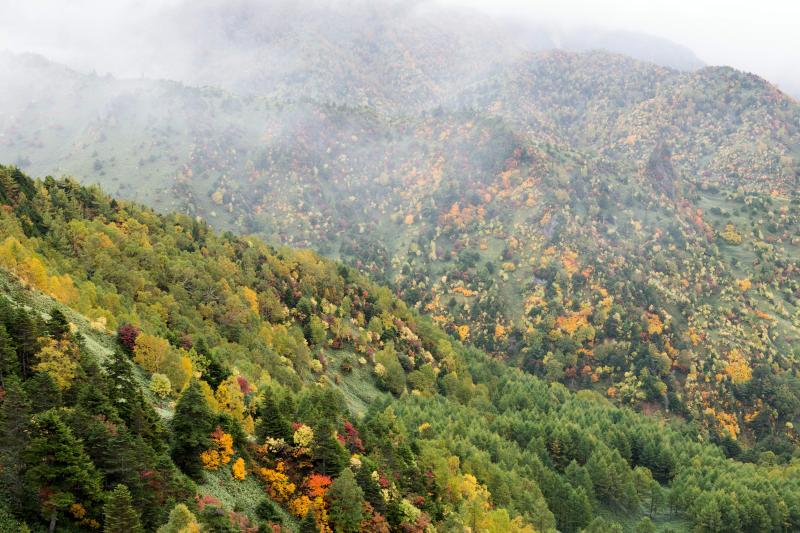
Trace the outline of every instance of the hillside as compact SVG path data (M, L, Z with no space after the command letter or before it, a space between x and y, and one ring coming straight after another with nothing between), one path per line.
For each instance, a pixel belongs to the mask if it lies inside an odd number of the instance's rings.
M787 460L795 447L800 389L796 381L798 334L798 217L796 187L800 141L797 104L758 78L728 69L709 68L688 74L606 53L547 52L529 55L493 68L484 81L470 83L425 112L409 102L400 116L380 106L351 106L330 91L326 101L240 96L213 88L197 89L174 83L84 76L32 57L5 56L15 93L26 97L1 103L6 118L0 154L41 174L68 173L164 211L175 210L204 217L220 229L260 235L270 242L310 248L344 261L383 284L452 333L523 369L573 388L592 388L619 402L685 417L706 427L735 454L771 450ZM751 379L764 373L777 381L766 386ZM31 83L38 79L53 79L53 85Z
M761 454L756 465L732 461L696 427L647 417L614 406L594 392L575 393L505 366L447 336L433 323L351 269L304 251L271 248L256 239L219 234L185 215L163 215L68 181L32 181L11 167L0 169L0 229L2 374L4 395L0 410L4 496L0 517L10 527L23 519L34 532L53 519L60 529L79 530L138 515L148 531L165 522L196 521L213 531L248 531L269 522L292 532L311 523L341 531L362 520L360 528L383 531L461 530L500 531L598 531L652 521L660 528L684 529L693 524L705 531L791 530L800 526L800 490L794 465L777 465L774 453ZM42 463L38 458L60 444L71 453ZM354 511L341 502L354 498L365 502Z

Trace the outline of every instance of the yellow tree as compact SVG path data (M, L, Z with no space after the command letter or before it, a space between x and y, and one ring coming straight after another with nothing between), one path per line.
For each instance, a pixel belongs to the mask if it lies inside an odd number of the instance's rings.
M220 411L229 414L239 422L243 422L245 405L244 404L244 397L237 379L235 376L231 376L219 384L216 392L215 397L219 406Z
M69 388L77 373L79 356L79 352L77 347L74 343L67 339L56 340L49 338L40 339L42 347L37 356L39 362L33 368L38 372L46 372L51 376L59 388L63 390Z
M134 361L148 371L152 373L159 372L170 350L169 342L162 338L142 332L136 338L134 350Z

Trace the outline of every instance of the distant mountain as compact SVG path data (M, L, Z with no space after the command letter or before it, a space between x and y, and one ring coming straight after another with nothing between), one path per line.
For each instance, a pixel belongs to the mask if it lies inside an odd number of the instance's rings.
M638 60L652 63L657 65L685 71L696 70L706 65L689 48L665 39L642 33L617 30L609 30L587 27L575 29L565 29L552 24L537 23L532 21L521 21L510 19L501 19L501 23L508 29L522 47L530 51L544 51L554 49L582 52L600 50L628 56Z
M685 72L607 52L527 51L508 39L492 25L451 34L461 21L419 24L417 11L335 10L322 4L303 8L277 4L262 11L245 0L227 10L205 2L175 11L189 30L210 19L206 51L190 49L186 65L200 67L195 82L226 87L197 87L171 81L127 80L82 75L32 57L3 56L11 97L0 101L0 156L39 174L69 173L155 207L204 217L219 228L263 235L268 241L316 248L393 287L396 294L454 334L527 371L574 388L592 388L619 402L689 418L708 430L715 439L788 456L798 419L797 347L800 342L797 181L800 176L800 106L761 78L718 66ZM269 51L285 55L293 60L282 66ZM166 55L180 53L162 42Z

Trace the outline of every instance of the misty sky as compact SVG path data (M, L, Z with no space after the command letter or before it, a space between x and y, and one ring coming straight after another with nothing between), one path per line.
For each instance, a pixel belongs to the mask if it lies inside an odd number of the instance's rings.
M561 0L555 1L533 0L441 0L446 3L476 7L500 15L514 14L570 26L586 26L642 32L671 40L691 48L703 62L713 65L728 65L758 74L796 93L800 92L800 1L794 0Z
M761 75L790 92L800 95L800 32L797 27L800 16L800 0L557 0L435 0L447 4L476 8L497 16L513 15L557 24L570 28L589 26L603 29L637 31L669 39L692 49L701 60L711 65L729 65ZM138 75L141 66L126 63L132 55L128 49L136 39L128 34L135 25L181 0L9 0L0 0L0 48L16 51L33 51L83 70L94 70L126 76Z

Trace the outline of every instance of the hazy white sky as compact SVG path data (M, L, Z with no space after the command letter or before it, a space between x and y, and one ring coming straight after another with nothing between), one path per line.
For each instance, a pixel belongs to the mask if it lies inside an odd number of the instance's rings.
M772 81L795 80L796 88L800 87L800 0L515 0L440 0L451 5L466 5L498 14L513 14L575 26L592 26L641 32L669 39L692 49L701 60L711 65L727 65L759 74Z
M707 64L726 65L757 73L793 92L800 94L800 0L455 0L437 0L443 3L477 8L494 14L522 16L572 26L586 26L637 31L669 39L692 49ZM32 50L79 67L86 67L87 51L108 52L126 45L121 37L132 24L183 0L0 0L0 47L19 51ZM105 70L107 65L99 65L98 70Z

